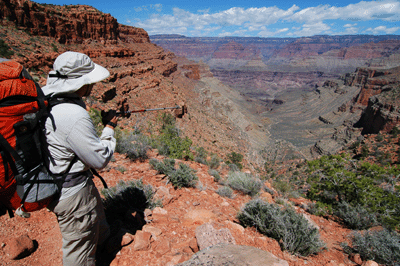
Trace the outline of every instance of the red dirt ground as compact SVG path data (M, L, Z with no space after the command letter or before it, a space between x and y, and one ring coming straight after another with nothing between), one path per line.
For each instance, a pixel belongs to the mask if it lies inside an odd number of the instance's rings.
M161 230L162 234L156 239L151 239L151 247L144 251L133 251L133 244L123 247L113 260L110 265L173 265L188 260L194 253L189 247L191 242L195 240L195 227L209 221L216 229L229 228L237 244L253 246L272 253L276 256L288 262L290 266L311 265L355 265L342 250L339 243L345 241L350 230L343 228L333 221L311 215L311 219L319 226L321 239L326 243L327 249L317 255L306 257L298 257L281 251L278 242L259 233L253 228L243 228L237 224L236 214L244 204L252 198L237 193L233 199L221 197L215 192L219 185L208 173L209 167L195 162L183 162L190 165L196 172L202 185L197 188L190 188L174 189L171 184L166 184L166 179L150 168L148 161L142 162L132 162L121 155L115 154L115 162L110 163L106 170L101 173L110 187L115 185L120 180L143 179L144 184L151 184L155 190L161 187L166 187L169 191L168 199L164 198L163 209L167 211L167 215L154 215L151 225ZM12 266L27 265L32 266L51 265L55 266L62 265L61 238L55 216L50 212L45 209L31 214L31 218L27 219L17 217L10 219L7 214L0 217L0 265L8 265ZM24 234L28 235L32 240L36 241L38 246L35 252L26 258L14 261L10 260L4 250L10 237L16 237ZM195 211L199 213L207 213L196 217L186 215ZM261 195L267 199L272 200L272 197L267 193ZM96 184L100 190L102 186L99 180L95 179ZM165 243L169 243L170 248L165 252L164 247ZM154 153L150 157L162 158ZM124 174L116 169L125 169ZM296 199L297 205L303 199ZM304 211L297 207L300 211Z

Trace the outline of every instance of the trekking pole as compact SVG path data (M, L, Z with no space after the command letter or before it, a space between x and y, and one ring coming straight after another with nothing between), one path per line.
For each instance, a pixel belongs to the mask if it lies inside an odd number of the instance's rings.
M133 113L143 112L152 111L156 111L170 109L180 109L181 107L177 105L178 106L172 107L164 107L160 108L146 109L136 110L121 112L117 112L116 115L123 115Z

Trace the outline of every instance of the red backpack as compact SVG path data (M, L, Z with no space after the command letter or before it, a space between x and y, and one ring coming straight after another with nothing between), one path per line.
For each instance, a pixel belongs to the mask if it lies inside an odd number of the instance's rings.
M0 64L0 204L6 207L9 211L10 216L12 216L12 210L17 210L17 214L25 217L29 217L28 212L35 211L47 206L58 192L58 188L47 171L43 161L43 149L41 146L41 138L44 127L44 122L48 115L47 102L39 85L33 81L31 77L21 64L14 61L2 61Z

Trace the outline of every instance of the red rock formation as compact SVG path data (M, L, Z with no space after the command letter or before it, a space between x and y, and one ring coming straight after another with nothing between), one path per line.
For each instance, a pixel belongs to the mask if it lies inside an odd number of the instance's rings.
M226 44L222 45L215 51L213 55L213 59L227 59L244 60L248 60L252 59L255 55L253 51L247 49L242 45L234 41L233 41Z
M357 86L361 87L360 93L358 95L355 100L355 103L361 104L363 106L367 106L369 98L373 96L381 93L384 86L396 83L399 80L396 78L398 70L397 68L389 70L381 70L365 68L358 68L355 73L346 74L345 79L345 85L350 86Z
M386 55L390 55L394 51L398 50L400 46L400 41L396 40L389 40L383 41L377 43L373 42L365 44L350 47L339 50L337 56L343 59L357 59L361 58L368 59L379 58Z
M146 31L140 28L133 27L119 24L119 38L124 41L126 42L133 43L149 43L150 41L149 37Z
M377 95L369 99L367 108L363 112L362 116L356 126L363 128L362 134L376 134L380 132L384 132L388 133L395 127L400 125L400 114L398 110L398 103L393 103L387 102L384 95Z
M131 42L140 43L149 42L148 34L142 29L127 26L119 25L116 19L109 14L105 14L92 7L84 5L69 5L62 9L58 6L52 5L42 5L26 0L5 0L0 2L0 19L7 19L15 23L18 27L23 27L33 35L55 37L59 43L83 43L85 39L105 41L110 41L120 39Z

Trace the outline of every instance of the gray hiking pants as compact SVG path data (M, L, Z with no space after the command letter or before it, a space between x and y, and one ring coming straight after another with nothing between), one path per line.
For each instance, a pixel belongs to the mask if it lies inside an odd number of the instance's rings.
M103 206L99 193L91 178L89 178L85 187L81 189L74 195L60 201L54 201L48 208L56 214L62 236L63 266L95 266L95 255L98 244L102 244L110 234L109 226L107 224Z

